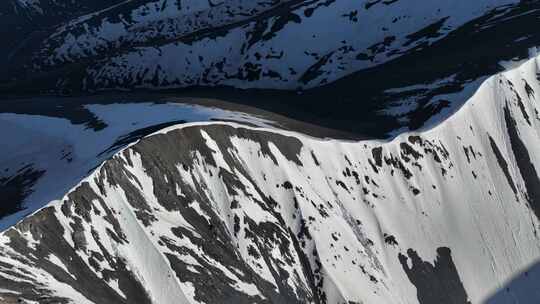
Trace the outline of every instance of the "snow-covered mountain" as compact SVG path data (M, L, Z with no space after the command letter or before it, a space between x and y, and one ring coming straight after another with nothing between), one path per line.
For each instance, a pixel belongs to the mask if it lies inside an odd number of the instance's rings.
M284 89L309 88L326 84L353 72L375 66L417 49L425 48L470 21L483 16L494 18L505 13L520 1L513 0L443 1L416 2L400 1L346 1L324 0L312 1L284 0L262 1L233 0L214 3L210 1L192 1L149 0L145 1L126 1L102 10L76 18L58 27L41 43L33 60L37 68L84 62L79 79L84 88L115 88L136 87L157 88L227 85L246 88L275 88Z
M4 303L264 303L535 303L540 301L539 289L540 229L540 118L538 110L540 94L540 60L537 56L521 65L487 79L461 109L432 128L400 135L390 141L369 140L357 142L317 139L291 132L247 127L232 123L198 123L169 127L134 144L114 155L64 196L31 215L0 235L0 296Z
M413 50L433 43L467 22L494 10L501 13L517 0L433 1L414 4L406 1L315 1L281 0L265 1L235 0L216 3L199 1L160 1L127 2L103 11L82 17L60 27L45 41L37 60L37 65L44 66L77 62L86 58L100 63L84 68L82 81L86 87L111 88L135 87L162 88L204 85L228 85L245 88L276 88L285 89L308 88L326 84L353 72L380 64Z
M6 143L0 154L0 231L14 224L37 208L43 207L43 203L60 197L85 177L104 161L126 145L153 132L168 126L189 122L200 122L216 120L233 121L252 125L270 127L275 124L266 119L241 112L172 102L156 104L148 103L124 103L109 104L88 104L77 111L66 106L59 106L59 112L65 117L53 117L53 113L46 115L6 113L0 113L0 128ZM38 102L48 102L45 98Z
M26 44L46 37L50 29L74 18L100 10L104 9L122 1L120 0L72 0L68 1L56 0L5 0L0 3L0 36L2 39L2 44L0 48L1 63L7 65L12 61L17 53L24 53L24 47ZM3 69L2 73L7 72Z
M386 0L256 0L197 1L189 0L67 1L10 0L0 6L0 28L5 29L6 44L0 47L0 60L4 60L0 74L0 93L27 94L48 92L83 93L105 90L153 90L190 88L193 96L203 95L235 101L249 93L248 103L302 120L362 133L379 138L398 128L418 129L434 115L466 100L485 78L502 70L499 62L527 57L527 49L540 44L540 34L532 29L540 16L540 2L511 0L400 1ZM222 88L232 88L223 94Z

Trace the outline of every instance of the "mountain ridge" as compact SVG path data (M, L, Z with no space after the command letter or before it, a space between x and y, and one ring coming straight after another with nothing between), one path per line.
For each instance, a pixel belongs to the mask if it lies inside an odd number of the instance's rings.
M167 128L123 149L62 198L0 234L0 284L0 296L8 303L22 301L97 303L177 303L180 298L186 303L246 302L267 303L483 303L503 303L516 298L525 303L536 302L532 274L525 271L540 259L538 238L540 206L534 187L538 182L540 117L537 108L540 95L539 64L537 56L515 69L490 77L462 108L436 126L423 131L402 134L389 141L344 142L333 140L319 140L289 132L252 128L230 123L202 123ZM517 275L525 283L501 293L495 293Z

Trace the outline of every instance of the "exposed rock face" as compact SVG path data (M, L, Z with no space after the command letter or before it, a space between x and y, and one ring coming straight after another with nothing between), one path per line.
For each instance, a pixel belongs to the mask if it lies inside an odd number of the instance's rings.
M518 68L490 78L458 112L431 130L399 136L391 142L369 141L357 142L323 141L292 133L220 123L193 124L165 129L119 152L67 194L0 235L0 296L4 303L176 303L418 303L481 303L488 298L503 303L517 298L529 303L538 303L536 276L530 275L499 294L504 285L540 258L539 226L536 187L540 165L540 118L537 111L540 88L536 58Z

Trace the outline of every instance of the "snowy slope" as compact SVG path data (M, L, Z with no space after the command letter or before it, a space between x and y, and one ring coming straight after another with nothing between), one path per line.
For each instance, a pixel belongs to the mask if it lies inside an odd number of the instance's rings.
M230 123L199 123L169 127L117 153L60 200L54 201L0 235L0 296L6 304L27 301L90 303L482 303L537 303L540 299L538 291L540 244L538 237L540 209L540 119L538 110L540 61L535 57L519 67L489 78L462 108L432 129L401 135L389 142L377 141L348 142L315 139L291 132L252 128Z
M0 4L0 35L6 42L0 48L0 87L0 95L50 93L74 94L114 90L154 90L173 89L178 93L250 104L311 123L380 138L397 129L416 130L434 115L446 109L461 106L487 77L503 70L498 62L526 58L528 48L540 45L540 34L532 26L540 17L540 1L494 0L377 1L369 0L255 0L196 1L190 0L139 0L104 2L40 0L37 5L44 11L37 20L35 15L23 18L9 10L16 6Z
M407 54L429 48L437 41L457 32L465 25L478 23L483 26L470 30L474 33L519 16L507 15L514 7L530 7L525 15L534 13L538 7L532 2L521 3L517 0L439 1L395 1L275 0L267 1L229 0L220 2L183 0L141 0L135 1L112 2L106 9L98 2L92 6L84 2L65 6L80 13L93 7L94 11L57 23L56 27L31 43L29 50L32 56L23 59L27 67L42 73L71 64L70 73L77 70L75 79L54 74L50 77L60 77L55 85L60 86L65 82L78 82L69 85L82 85L83 89L122 88L159 88L226 85L245 88L273 88L282 89L311 88L329 83L352 73L382 64ZM17 5L38 10L54 10L57 2L43 3L36 1L20 0Z
M400 1L358 0L226 0L222 1L160 0L96 1L11 0L0 5L0 35L5 42L0 49L0 96L59 93L66 94L93 93L102 91L167 90L198 97L208 97L249 104L300 120L380 139L395 130L415 130L423 126L433 115L462 105L486 78L503 70L498 62L527 58L527 49L540 45L540 34L533 26L540 17L540 2L511 0Z
M260 126L270 127L271 123L265 119L244 113L213 108L175 103L154 104L150 103L118 103L105 105L95 104L88 104L83 107L90 113L87 121L71 121L66 118L37 115L6 113L0 113L0 127L6 144L0 153L0 215L0 230L4 230L38 208L42 207L44 203L61 197L100 164L126 145L144 136L167 126L184 122L223 120L242 122ZM68 113L74 109L59 106L64 115L69 117Z
M34 62L43 67L61 65L85 58L98 64L92 64L85 68L83 81L87 89L127 87L159 88L226 85L245 88L273 88L284 89L309 88L326 84L353 72L378 65L414 50L428 47L466 23L488 13L503 14L510 5L520 1L513 0L449 1L345 1L325 0L309 1L289 0L257 1L237 0L223 1L212 6L211 2L154 0L138 2L128 1L112 8L79 18L58 28L44 43Z

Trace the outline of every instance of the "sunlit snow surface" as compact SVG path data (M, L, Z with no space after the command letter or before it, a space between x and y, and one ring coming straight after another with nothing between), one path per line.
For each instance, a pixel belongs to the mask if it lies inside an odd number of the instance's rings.
M536 57L516 68L488 78L465 105L440 123L420 132L402 134L389 141L348 142L317 139L289 131L248 127L234 123L203 122L168 127L115 154L62 197L0 235L0 281L4 286L0 296L11 302L18 298L58 301L69 299L76 303L398 303L538 303L540 208L540 133L538 61Z
M183 121L187 122L217 120L231 120L261 126L271 126L269 121L243 113L235 112L214 108L181 104L160 104L144 103L130 104L122 103L103 105L86 105L85 107L93 113L102 124L107 126L103 129L96 129L84 124L75 125L66 119L43 116L0 113L0 128L7 144L3 146L0 152L0 177L10 177L17 174L17 171L29 165L36 171L46 171L32 188L32 192L24 201L23 210L0 220L0 231L10 226L27 214L41 207L47 202L59 198L98 165L119 149L138 138L129 139L130 133L160 124Z

